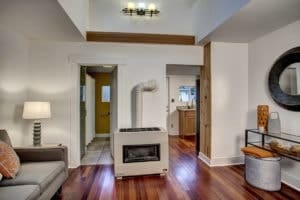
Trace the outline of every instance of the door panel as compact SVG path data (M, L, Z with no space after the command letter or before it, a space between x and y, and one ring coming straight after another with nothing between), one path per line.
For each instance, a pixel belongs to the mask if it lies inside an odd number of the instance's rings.
M108 73L96 73L98 74L93 74L93 78L94 77L96 81L95 90L95 106L96 110L95 115L95 119L96 133L110 133L110 74Z

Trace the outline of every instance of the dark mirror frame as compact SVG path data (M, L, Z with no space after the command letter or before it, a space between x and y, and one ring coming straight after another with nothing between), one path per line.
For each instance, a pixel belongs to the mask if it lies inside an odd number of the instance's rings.
M294 48L289 50L283 54L276 60L271 69L269 74L269 78L268 82L269 90L274 101L282 107L288 110L295 111L300 111L300 95L290 95L282 91L280 87L279 82L280 76L285 69L290 65L294 63L300 62L300 47L296 47Z

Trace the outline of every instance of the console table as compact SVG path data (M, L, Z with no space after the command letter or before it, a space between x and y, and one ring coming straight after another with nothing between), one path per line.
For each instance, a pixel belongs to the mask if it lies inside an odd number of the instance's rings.
M272 138L279 140L285 141L293 144L298 145L300 144L300 136L288 134L289 133L277 133L263 132L259 132L259 130L255 129L246 129L245 132L245 146L251 145L256 147L264 149L278 154L284 157L286 157L296 161L300 161L300 157L294 156L287 153L281 153L277 151L276 152L272 149L271 149L269 145L268 140ZM249 141L249 137L252 135L256 135L259 136L260 140L258 141Z

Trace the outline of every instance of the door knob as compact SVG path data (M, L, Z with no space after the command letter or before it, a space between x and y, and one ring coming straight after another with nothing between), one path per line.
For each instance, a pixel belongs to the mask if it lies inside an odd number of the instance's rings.
M100 114L101 117L105 117L110 115L110 112L106 112L108 113L104 113Z

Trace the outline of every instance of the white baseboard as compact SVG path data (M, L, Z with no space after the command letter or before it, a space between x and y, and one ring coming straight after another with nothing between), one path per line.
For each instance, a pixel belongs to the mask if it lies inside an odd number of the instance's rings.
M211 159L207 157L207 156L200 152L198 157L206 164L211 167L221 166L225 166L236 165L244 164L244 156L232 157L227 157L215 158Z
M210 166L210 158L209 158L201 152L199 152L198 158L203 161L206 165Z
M211 167L218 166L222 166L239 165L244 164L244 156L238 156L236 157L223 157L215 158L211 159L210 164L212 165L210 165Z
M290 187L296 189L294 190L300 191L300 179L287 173L282 171L282 178L281 182L282 182Z
M101 138L106 137L104 138L109 137L110 137L110 134L108 133L98 133L94 136L96 137L100 137Z

